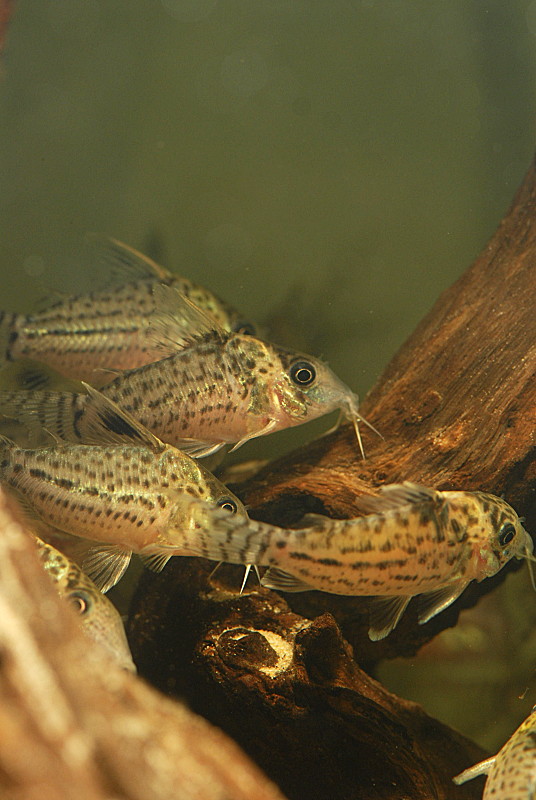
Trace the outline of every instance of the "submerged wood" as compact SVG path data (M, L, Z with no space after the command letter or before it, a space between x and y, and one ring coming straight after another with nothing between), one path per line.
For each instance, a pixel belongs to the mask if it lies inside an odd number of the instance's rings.
M0 797L4 800L189 800L284 800L278 790L272 786L231 740L181 704L168 699L110 661L97 647L84 636L73 613L57 595L55 588L42 569L31 540L11 512L4 495L0 493Z
M481 797L482 781L454 788L450 777L480 757L469 742L425 715L419 707L390 695L361 668L371 668L380 657L411 654L439 631L456 623L459 611L501 582L505 573L470 587L452 607L421 627L410 607L396 630L383 642L369 642L366 601L312 592L281 596L263 589L239 598L211 589L207 579L211 566L195 560L174 559L161 575L145 575L136 594L130 626L133 649L142 674L164 690L184 696L193 707L232 735L293 800L344 798L355 800L420 800ZM535 528L536 326L536 172L532 165L505 219L476 262L438 301L400 350L363 403L362 414L382 432L383 440L363 429L368 459L362 461L349 425L267 466L251 480L234 488L249 505L251 516L284 525L295 523L307 510L342 518L356 516L356 498L388 483L410 480L441 489L480 489L502 495L525 517L528 531Z

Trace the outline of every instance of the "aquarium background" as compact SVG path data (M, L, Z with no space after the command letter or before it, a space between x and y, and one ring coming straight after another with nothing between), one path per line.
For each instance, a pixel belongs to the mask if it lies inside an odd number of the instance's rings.
M361 395L367 392L388 361L440 293L467 268L496 228L532 158L535 137L536 1L428 0L141 0L54 0L38 3L21 0L16 5L2 60L0 84L0 261L3 309L28 310L49 293L84 291L107 278L88 258L83 239L87 232L100 232L119 238L220 294L263 325L266 336L321 356ZM433 646L419 661L385 666L382 676L393 689L425 702L427 709L492 748L503 741L536 701L534 689L536 602L522 571L489 599L495 626L485 649L468 620L469 634ZM329 428L325 420L245 446L236 458L270 457ZM492 646L500 634L505 647Z

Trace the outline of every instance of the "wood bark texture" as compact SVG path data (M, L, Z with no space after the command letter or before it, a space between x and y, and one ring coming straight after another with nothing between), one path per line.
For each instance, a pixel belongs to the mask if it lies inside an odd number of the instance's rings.
M165 691L186 697L191 706L232 735L293 800L345 800L444 800L481 797L483 779L455 788L451 776L482 756L475 747L412 704L392 696L367 674L380 658L411 654L442 629L455 623L461 608L471 605L504 578L504 574L470 587L452 607L421 627L410 607L396 630L383 642L369 642L366 601L312 592L285 596L261 589L240 597L215 588L207 579L212 566L198 560L174 559L160 575L144 574L135 598L130 624L131 641L140 672ZM535 527L536 322L536 173L532 164L506 218L473 266L441 297L389 365L362 405L362 414L381 431L381 439L363 428L367 457L362 461L350 425L266 466L251 479L233 487L248 504L251 516L288 527L309 511L337 517L356 517L356 498L384 484L409 480L440 489L480 489L504 496L526 520L528 531Z
M182 705L164 697L136 677L120 669L83 634L72 610L61 600L38 561L31 538L15 518L4 495L0 493L0 797L4 800L232 800L284 800L280 794L229 738Z

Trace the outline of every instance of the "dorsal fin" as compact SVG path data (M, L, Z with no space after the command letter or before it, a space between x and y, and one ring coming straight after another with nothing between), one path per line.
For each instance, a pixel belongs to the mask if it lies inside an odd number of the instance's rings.
M82 383L90 399L85 405L83 411L83 440L85 444L122 444L143 445L156 452L162 451L166 445L146 428L129 413L121 409L118 405L85 382Z
M172 277L171 273L148 257L129 246L113 238L98 234L91 233L86 235L86 240L90 243L100 265L105 267L108 280L113 283L126 283L137 280L149 279L167 281Z
M201 340L211 339L224 343L230 336L210 314L202 310L175 288L162 284L156 283L153 289L156 311L147 335L163 351L163 357L174 354L179 351L196 344Z
M356 502L356 505L359 511L366 514L380 514L392 510L420 503L434 501L438 500L439 493L434 490L407 481L400 484L393 484L381 487L379 496L360 496Z

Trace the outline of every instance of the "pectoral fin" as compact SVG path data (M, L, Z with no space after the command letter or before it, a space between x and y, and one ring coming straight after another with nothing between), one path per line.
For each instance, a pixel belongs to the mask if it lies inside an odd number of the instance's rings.
M426 593L419 598L420 602L418 618L419 624L424 624L453 603L458 598L468 585L469 581L459 581L432 592Z
M296 592L309 591L314 588L300 579L276 567L270 567L264 575L261 581L261 585L268 588L286 592Z
M100 590L105 593L119 581L125 572L130 562L132 551L122 545L100 545L89 551L83 562L82 568L93 581Z
M452 779L455 784L459 785L476 777L484 774L488 774L495 762L496 757L494 756L476 764L473 766L467 769Z
M386 637L396 626L411 600L411 596L387 596L374 598L370 603L370 627L368 632L369 638L373 641L378 641Z
M232 453L248 441L254 438L257 438L267 434L273 431L277 424L277 420L272 419L262 428L256 431L254 431L241 438L238 442L236 442L229 452Z

